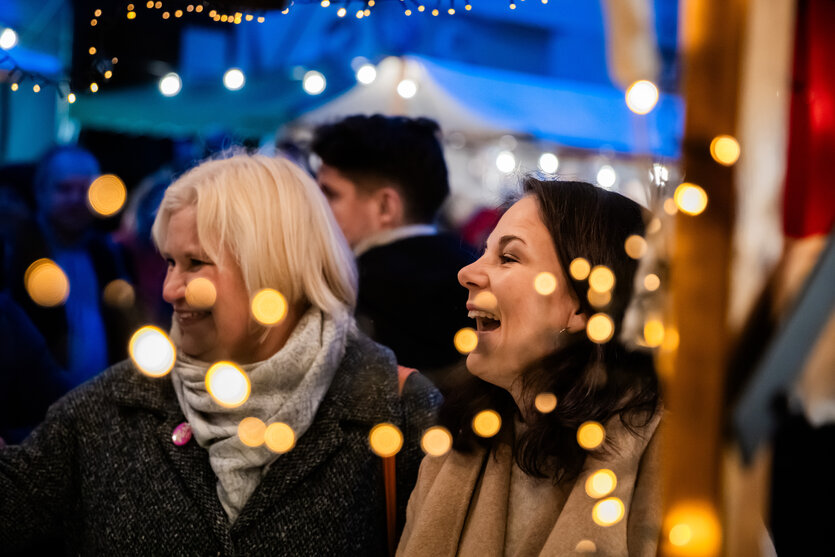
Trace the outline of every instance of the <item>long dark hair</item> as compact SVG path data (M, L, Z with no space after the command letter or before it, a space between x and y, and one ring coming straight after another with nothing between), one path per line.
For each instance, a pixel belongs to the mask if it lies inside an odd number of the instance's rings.
M439 421L453 433L455 450L469 452L479 445L493 449L501 439L511 439L513 419L526 417L527 429L513 440L514 458L521 469L529 475L562 481L575 478L581 470L587 451L579 446L576 437L578 426L590 419L602 423L616 416L633 432L650 421L659 407L659 387L650 354L629 349L617 339L625 312L631 298L637 263L625 253L625 240L632 234L644 235L644 220L641 206L623 196L583 182L543 181L528 176L522 184L523 194L536 200L542 221L548 230L563 273L583 313L588 317L605 310L615 324L615 336L607 343L597 344L589 340L584 330L567 335L560 348L523 372L522 377L524 408L519 409L508 391L468 374L458 382L441 408ZM605 265L615 273L616 281L610 302L605 308L597 309L588 301L588 281L572 279L568 271L570 263L581 256L592 265ZM502 430L497 436L486 439L475 435L471 425L474 415L485 409L494 409L502 416ZM545 392L554 393L558 402L555 410L543 414L534 409L535 394ZM605 443L598 451L604 452L615 447Z

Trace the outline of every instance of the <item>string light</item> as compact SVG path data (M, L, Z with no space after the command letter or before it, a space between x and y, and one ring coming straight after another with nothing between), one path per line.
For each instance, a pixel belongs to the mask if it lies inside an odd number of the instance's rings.
M698 215L704 211L708 202L708 198L705 190L695 184L684 182L677 187L674 193L674 198L676 206L683 212L689 215L694 216Z
M223 77L223 83L226 88L231 91L236 91L241 89L245 84L246 79L244 74L239 68L231 68L226 71Z
M731 166L737 162L741 152L739 143L733 136L727 135L719 135L712 140L710 146L711 157L717 162L725 166Z
M136 12L132 11L129 11L126 15L127 19L132 20L136 18Z
M68 103L73 104L71 103L75 103L77 99L75 94L71 92L71 93L68 94L67 99Z
M173 367L176 360L176 349L173 343L161 329L153 326L144 326L135 332L132 336L129 343L129 354L136 367L144 374L153 377L161 377L167 374Z
M13 91L17 91L19 87L18 83L15 82L10 85L10 89Z
M98 91L99 87L97 83L96 82L92 82L89 87L91 92L95 93Z
M559 160L557 156L552 153L547 152L542 154L539 158L538 163L538 167L544 172L548 174L555 174L559 167Z
M395 425L388 423L381 423L373 427L369 434L369 443L371 448L374 453L381 457L390 457L395 455L399 452L403 445L403 434Z
M627 107L636 114L643 115L648 113L656 106L659 96L658 88L650 81L646 80L639 80L630 85L627 89L625 96Z
M94 13L95 18L96 17L100 17L102 13L103 12L99 9L96 9ZM129 4L128 8L129 10L132 9L132 4Z
M97 49L93 46L92 46L88 49L88 53L91 55L95 55L97 51Z
M106 70L103 75L105 79L110 79L112 76L112 71L110 70Z
M41 88L39 84L35 83L33 86L33 92L36 93L40 92Z
M338 17L343 18L347 13L347 11L345 7L342 7L338 9L337 14Z

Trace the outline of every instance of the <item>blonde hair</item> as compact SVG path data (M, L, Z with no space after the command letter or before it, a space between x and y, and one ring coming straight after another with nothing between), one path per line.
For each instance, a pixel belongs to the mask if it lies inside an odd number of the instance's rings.
M197 234L203 248L214 262L231 255L240 268L250 297L264 287L278 289L290 303L308 302L332 315L342 311L352 311L356 304L357 274L353 256L335 221L324 197L311 177L288 160L261 155L233 154L225 158L205 161L176 180L165 193L152 229L153 239L158 248L164 244L170 218L176 212L190 205L196 208Z

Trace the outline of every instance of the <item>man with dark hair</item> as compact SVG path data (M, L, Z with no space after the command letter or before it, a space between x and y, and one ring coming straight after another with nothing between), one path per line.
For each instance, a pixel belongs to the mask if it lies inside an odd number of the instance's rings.
M424 118L374 116L350 116L336 123L320 126L316 131L311 150L322 160L317 179L348 242L357 257L359 280L357 319L359 326L376 341L391 348L401 365L418 368L440 384L444 370L461 360L452 338L459 329L471 324L466 311L466 293L457 282L457 272L474 259L463 247L459 239L447 233L439 233L433 223L449 191L446 166L439 138L440 131L437 122Z

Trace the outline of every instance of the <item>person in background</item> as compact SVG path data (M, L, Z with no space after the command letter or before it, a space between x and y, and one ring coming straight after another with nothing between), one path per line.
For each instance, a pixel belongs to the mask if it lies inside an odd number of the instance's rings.
M8 280L11 296L24 310L43 336L55 360L65 371L64 380L67 387L75 387L100 372L110 364L126 356L130 330L122 311L102 303L102 292L112 280L127 278L124 266L114 246L106 236L95 229L92 214L87 201L87 192L91 183L100 173L98 161L90 152L78 146L70 145L55 147L45 154L37 166L34 183L36 204L35 219L24 226L11 249ZM69 294L63 303L48 307L37 305L27 290L24 280L26 271L32 263L43 258L53 260L62 270L69 282Z
M456 281L456 271L474 259L454 235L439 232L433 223L449 191L447 172L436 123L430 119L375 116L352 116L316 129L311 149L321 160L317 178L344 235L356 255L359 274L359 291L356 315L359 326L376 341L391 348L402 365L419 369L439 386L444 385L444 376L461 358L453 343L455 332L468 325L464 308L466 293Z
M0 448L0 553L36 554L41 545L59 543L41 554L130 555L384 555L389 543L383 465L369 447L369 434L375 425L387 423L402 431L402 447L396 455L396 506L402 518L422 454L418 442L423 429L432 425L440 395L427 379L416 373L401 378L393 354L357 330L352 313L356 295L356 271L351 254L314 180L287 160L240 153L227 159L206 161L179 178L166 192L153 226L153 238L168 266L162 296L173 307L171 372L144 376L134 358L117 364L52 405L45 421L20 445ZM234 401L224 399L224 379L211 390L210 367L219 363L246 388L233 389ZM273 288L284 301L266 305L286 311L269 317L252 309L256 293ZM284 441L273 445L276 429Z
M465 363L473 377L445 400L438 419L453 436L453 449L444 455L425 457L407 510L407 521L397 554L402 556L501 555L571 555L588 552L606 555L655 556L661 521L658 426L661 415L658 384L650 354L631 350L618 338L624 313L631 298L637 262L626 255L624 246L627 236L643 233L642 209L624 196L581 182L545 182L529 177L524 183L524 196L509 208L490 235L483 256L459 272L459 280L469 291L468 309L477 326L477 344ZM605 265L615 276L608 303L590 304L588 280L572 278L568 268L576 258L584 258L591 267ZM613 338L598 337L588 323L597 313L605 313L614 332ZM479 426L485 410L493 410L493 429ZM534 282L541 273L550 273L550 281ZM594 505L604 500L607 513Z

